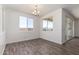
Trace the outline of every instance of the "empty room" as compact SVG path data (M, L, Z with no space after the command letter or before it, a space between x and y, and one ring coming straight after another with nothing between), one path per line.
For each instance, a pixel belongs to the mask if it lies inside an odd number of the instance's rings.
M3 4L1 5L0 6L0 55L79 55L79 4Z

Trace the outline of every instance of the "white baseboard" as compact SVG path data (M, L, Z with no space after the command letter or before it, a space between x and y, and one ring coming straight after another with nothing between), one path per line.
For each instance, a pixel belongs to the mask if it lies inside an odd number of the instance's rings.
M56 42L58 41L51 40L41 37L42 39L52 42L62 45L64 43L60 42Z
M18 40L14 41L6 42L6 44L16 43L17 42L26 41L36 39L38 38L32 38L28 39ZM6 40L8 40L7 38Z

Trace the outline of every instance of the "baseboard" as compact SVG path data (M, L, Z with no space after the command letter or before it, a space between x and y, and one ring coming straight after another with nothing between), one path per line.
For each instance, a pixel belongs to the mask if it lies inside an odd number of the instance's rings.
M72 37L72 38L62 43L62 45L66 44L66 43L76 37Z
M40 38L51 42L62 45L64 43L58 43L60 42L52 41L44 38Z
M37 39L38 39L40 38L36 38L32 39L29 39L25 40L27 39L16 41L10 42L6 42L6 44L10 44L15 43L26 41Z
M79 36L75 36L74 38L79 38Z

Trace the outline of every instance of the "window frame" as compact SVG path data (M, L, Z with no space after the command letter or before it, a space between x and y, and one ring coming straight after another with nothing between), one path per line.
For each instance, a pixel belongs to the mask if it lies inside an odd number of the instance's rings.
M19 16L19 26L20 30L27 31L33 31L34 27L34 19L31 17L23 16ZM28 19L26 21L27 23L26 24L26 28L20 28L20 17L24 17ZM28 28L28 22L29 18L32 19L33 23L32 22L33 28L29 29L31 28Z
M51 20L52 23L52 28L50 30L48 27L48 22L51 21L47 19L43 19L42 21L42 25L43 31L53 31L53 20ZM43 25L43 21L46 20L47 22L47 26L44 30Z

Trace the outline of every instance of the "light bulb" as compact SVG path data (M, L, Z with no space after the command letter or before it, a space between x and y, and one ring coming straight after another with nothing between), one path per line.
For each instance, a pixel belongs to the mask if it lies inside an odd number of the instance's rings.
M41 11L38 11L38 15L40 12Z
M31 13L34 14L34 12Z
M36 10L33 11L36 12Z
M34 9L32 13L33 14L36 16L38 16L40 12L38 9L38 5L35 5Z

